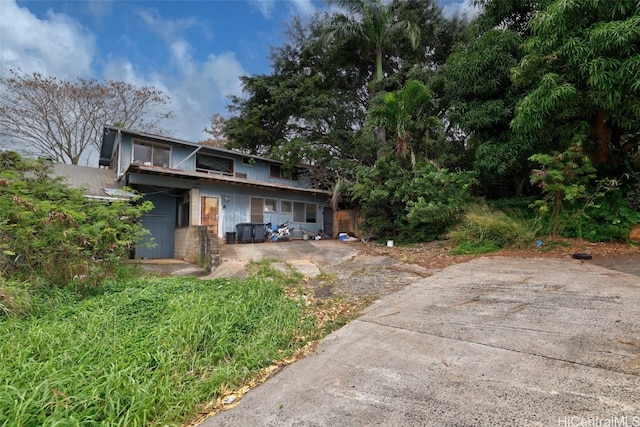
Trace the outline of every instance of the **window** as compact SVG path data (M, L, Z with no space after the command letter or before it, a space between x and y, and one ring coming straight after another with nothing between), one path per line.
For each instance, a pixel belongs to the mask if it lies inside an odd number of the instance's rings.
M265 199L264 204L264 211L267 212L276 212L277 210L277 201L273 199Z
M230 158L221 157L210 155L200 154L196 154L196 171L215 172L219 172L223 174L233 175L234 171L234 160Z
M293 221L296 222L312 223L316 223L316 216L317 218L316 209L316 204L303 203L299 202L293 202Z
M299 180L299 171L297 167L292 170L284 170L281 165L277 165L271 164L270 167L270 177L275 178L282 178L292 180Z
M146 142L134 141L133 162L136 163L151 166L169 167L170 163L170 155L171 151L169 147L153 144Z
M281 212L284 213L292 213L292 203L289 201L283 201L285 200L281 201Z
M272 165L274 164L270 165L270 177L279 178L281 178L281 172L282 174L281 166L279 165Z

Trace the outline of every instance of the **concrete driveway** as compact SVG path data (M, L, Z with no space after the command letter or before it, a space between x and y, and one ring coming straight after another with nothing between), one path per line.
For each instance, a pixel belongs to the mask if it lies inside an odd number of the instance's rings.
M286 368L262 385L247 393L236 407L204 421L203 426L583 426L640 426L640 278L584 262L569 259L488 257L449 267L378 300L360 317L321 341L313 354Z

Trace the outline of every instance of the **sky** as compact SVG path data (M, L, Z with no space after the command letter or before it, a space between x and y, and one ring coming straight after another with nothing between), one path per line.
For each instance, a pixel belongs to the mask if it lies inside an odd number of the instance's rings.
M153 86L168 95L175 117L162 126L172 132L171 136L192 141L205 139L203 129L209 125L211 116L216 113L226 117L230 95L242 95L241 75L270 74L270 48L285 43L284 28L293 16L309 17L317 11L329 10L325 1L307 0L160 0L153 1L123 0L26 1L0 0L0 76L7 77L10 69L18 69L29 74L34 72L69 80L79 77L102 80L118 80L141 86ZM439 0L447 15L468 7L469 0Z

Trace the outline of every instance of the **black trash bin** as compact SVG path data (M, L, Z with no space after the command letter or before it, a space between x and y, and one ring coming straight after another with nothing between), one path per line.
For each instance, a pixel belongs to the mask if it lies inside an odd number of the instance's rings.
M253 226L253 241L257 243L261 243L265 241L265 224L261 223L254 223Z
M236 225L237 233L237 238L239 242L244 243L253 242L253 225L250 223L241 223Z
M236 236L236 232L227 232L226 234L226 238L227 244L235 244Z

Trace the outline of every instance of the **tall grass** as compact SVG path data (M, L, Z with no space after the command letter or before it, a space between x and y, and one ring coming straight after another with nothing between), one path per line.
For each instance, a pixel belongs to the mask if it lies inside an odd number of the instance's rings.
M515 211L507 212L491 208L483 204L473 206L468 210L463 219L449 234L449 238L459 245L453 252L461 254L466 253L478 253L495 251L501 248L523 248L531 244L535 239L536 233L540 230L537 222L533 219L522 216Z
M111 426L178 425L196 413L200 403L207 401L247 378L251 373L294 351L302 329L311 326L302 323L304 304L294 298L288 297L280 281L259 275L242 281L217 280L206 281L190 278L152 278L138 279L116 291L61 305L38 317L10 318L0 322L0 426L78 426L107 425Z

